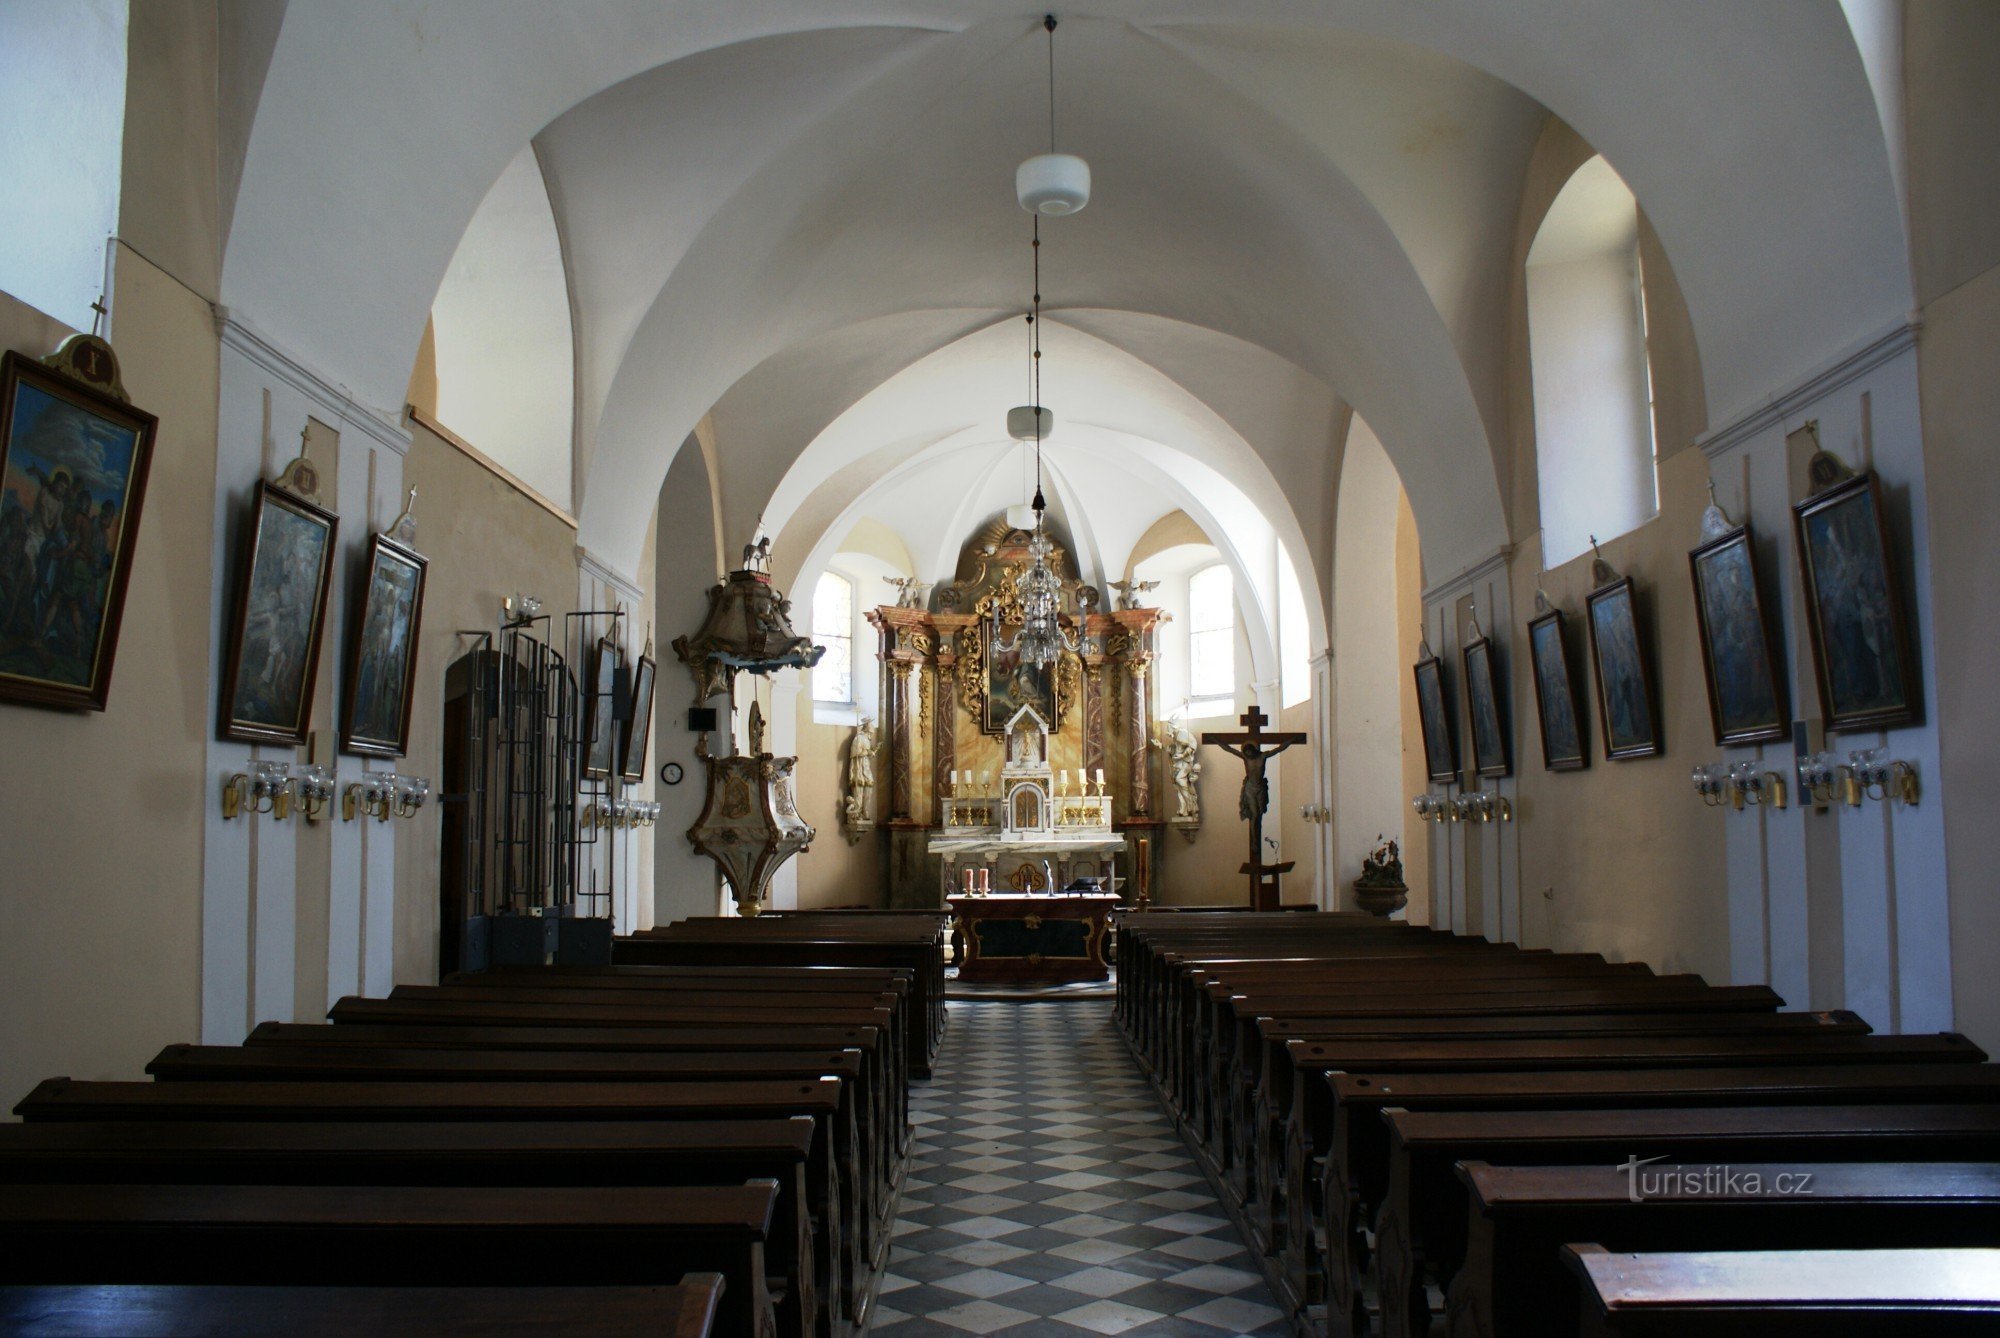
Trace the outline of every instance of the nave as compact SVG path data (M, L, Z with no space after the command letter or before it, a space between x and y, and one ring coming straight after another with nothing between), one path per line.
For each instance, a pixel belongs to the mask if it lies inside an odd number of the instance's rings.
M1290 1334L1264 1281L1116 1030L1107 1002L956 1002L933 1078L912 1093L912 1155L871 1331L906 1338L967 1334L1034 1335L1131 1334L1136 1338Z

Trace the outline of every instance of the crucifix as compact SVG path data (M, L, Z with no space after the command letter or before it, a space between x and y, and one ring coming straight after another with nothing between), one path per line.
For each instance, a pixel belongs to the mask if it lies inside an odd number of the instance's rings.
M1249 878L1250 906L1255 911L1280 909L1280 876L1294 868L1294 860L1270 865L1263 863L1263 818L1269 807L1269 791L1264 769L1268 760L1289 747L1307 741L1305 732L1266 732L1263 728L1270 720L1255 704L1239 719L1244 729L1237 732L1204 732L1200 739L1244 760L1246 772L1238 810L1249 826L1249 861L1240 868Z

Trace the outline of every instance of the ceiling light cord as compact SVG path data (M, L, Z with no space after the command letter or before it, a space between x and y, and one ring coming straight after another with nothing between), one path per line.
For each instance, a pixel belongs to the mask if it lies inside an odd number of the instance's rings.
M1047 36L1047 58L1048 76L1047 81L1049 132L1049 153L1056 154L1056 112L1055 71L1053 53L1053 34L1057 25L1057 18L1052 14L1047 14L1043 22Z

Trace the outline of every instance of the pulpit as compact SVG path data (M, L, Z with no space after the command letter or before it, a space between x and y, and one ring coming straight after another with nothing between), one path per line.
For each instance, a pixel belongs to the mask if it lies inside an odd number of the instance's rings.
M1028 984L1108 980L1109 973L1104 948L1111 911L1119 905L1119 897L1110 893L1048 894L951 895L946 901L955 918L955 937L962 941L964 952L959 964L959 980Z

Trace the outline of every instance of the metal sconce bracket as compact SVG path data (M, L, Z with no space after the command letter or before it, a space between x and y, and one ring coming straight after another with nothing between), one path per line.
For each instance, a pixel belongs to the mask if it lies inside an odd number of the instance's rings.
M296 790L288 764L280 762L255 762L248 773L237 773L224 780L221 799L222 817L227 821L250 814L269 814L276 821L288 820Z

